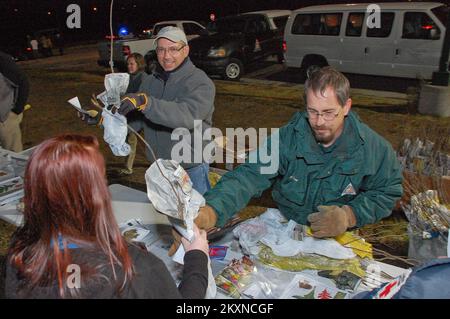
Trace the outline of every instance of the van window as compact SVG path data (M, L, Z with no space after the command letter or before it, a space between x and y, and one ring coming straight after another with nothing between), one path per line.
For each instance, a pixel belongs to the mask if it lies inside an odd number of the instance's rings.
M440 38L440 30L433 20L426 13L420 12L406 12L404 16L403 30L402 34L402 38L411 39L423 39L427 40Z
M448 15L450 8L444 5L442 5L431 10L444 26L448 25L447 24Z
M391 34L393 23L395 17L395 13L390 13L382 12L380 16L380 27L367 28L367 37L387 37Z
M297 15L295 19L291 30L293 34L319 35L338 36L340 32L340 28L342 19L342 13L326 13L322 14L301 14Z
M277 29L282 30L284 30L286 24L289 17L290 16L279 16L281 17L277 17L273 18L273 21Z
M268 24L264 17L260 17L250 20L247 26L246 32L252 34L261 35L267 33L270 29Z
M176 24L159 24L155 26L153 34L156 35L157 35L160 30L165 27L170 26L176 27Z
M346 31L346 36L357 36L357 37L361 36L364 17L364 13L349 13L347 22Z
M199 35L201 34L203 29L199 26L197 24L191 23L183 23L183 25L184 31L187 36L190 35Z

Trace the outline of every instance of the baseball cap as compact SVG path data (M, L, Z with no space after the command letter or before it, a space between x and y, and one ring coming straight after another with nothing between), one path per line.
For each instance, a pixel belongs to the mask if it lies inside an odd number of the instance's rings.
M188 44L188 41L184 32L179 28L171 26L167 26L167 27L162 28L158 33L153 45L154 49L156 48L158 39L163 38L165 38L173 42L178 42L182 41L186 44Z

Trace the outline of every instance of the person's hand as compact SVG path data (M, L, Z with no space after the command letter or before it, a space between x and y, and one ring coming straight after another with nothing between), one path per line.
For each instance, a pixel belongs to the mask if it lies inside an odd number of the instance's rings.
M195 220L194 219L194 224L199 228L204 230L208 230L214 227L216 223L217 219L217 215L214 210L211 206L206 205L200 208L199 213ZM172 231L173 239L174 239L169 251L168 255L171 256L176 252L181 242L181 237L179 233L174 229Z
M311 228L313 233L313 236L318 238L329 237L335 237L344 233L347 229L356 225L356 219L351 207L345 206L339 207L334 205L332 206L318 206L319 212L308 215L308 220L311 224Z
M194 223L194 227L193 229L194 233L194 237L191 243L186 238L182 237L181 240L182 243L186 253L193 250L198 250L203 251L208 257L209 255L209 248L206 231L202 229L199 229Z
M136 93L134 94L128 94L123 97L118 111L119 113L120 114L125 116L130 112L134 110L144 111L148 104L148 98L146 94L144 93Z

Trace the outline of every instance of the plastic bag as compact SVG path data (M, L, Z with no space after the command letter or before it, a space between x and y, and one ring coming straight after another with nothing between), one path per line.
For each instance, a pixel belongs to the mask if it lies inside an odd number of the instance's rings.
M128 132L127 121L126 117L117 113L113 115L109 110L104 109L102 113L104 130L104 140L109 146L111 150L115 156L128 156L131 150L130 145L126 143L126 139Z
M268 209L264 214L249 220L237 226L233 232L235 236L239 238L239 241L245 252L252 255L257 255L260 248L259 242L270 247L275 255L285 257L294 256L300 253L312 254L313 253L336 259L347 259L354 258L356 255L351 249L343 246L333 239L318 239L311 237L305 237L301 240L297 240L293 239L294 230L296 229L297 223L291 220L286 224L284 218L278 210L274 209Z

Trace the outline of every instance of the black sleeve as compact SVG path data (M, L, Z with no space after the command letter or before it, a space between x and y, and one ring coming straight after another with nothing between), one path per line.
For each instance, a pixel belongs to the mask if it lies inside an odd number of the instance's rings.
M185 265L184 265L182 282L178 288L164 263L152 253L142 252L138 254L134 254L135 277L132 281L132 287L127 296L128 298L147 299L156 299L205 298L207 283L207 266L208 258L203 252L195 250L187 253L184 258Z
M15 105L11 110L17 114L22 113L25 105L28 99L29 91L29 83L27 78L24 72L17 65L14 60L7 55L3 54L0 57L0 72L7 78L12 82L18 86L18 97Z
M205 296L208 284L208 268L207 270L208 259L207 255L203 252L199 250L194 250L186 253L184 259L183 279L179 286L179 290L183 298L192 299L201 299L205 298Z

